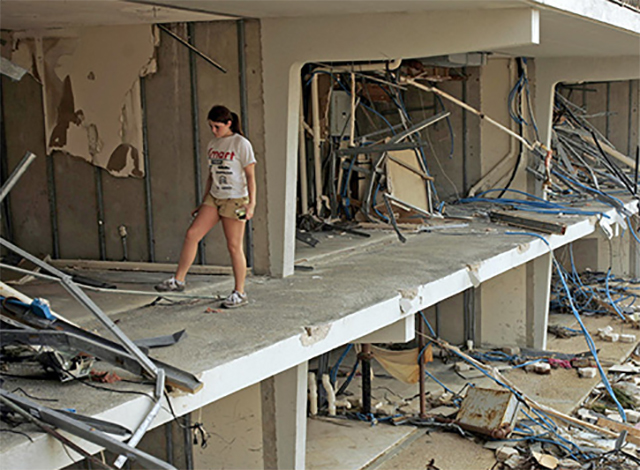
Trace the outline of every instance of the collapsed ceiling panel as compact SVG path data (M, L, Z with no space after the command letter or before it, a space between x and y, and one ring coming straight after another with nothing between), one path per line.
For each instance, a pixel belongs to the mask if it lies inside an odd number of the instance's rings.
M57 150L82 158L95 165L105 169L115 176L143 177L144 173L140 84L139 78L156 72L155 49L157 38L151 25L138 25L71 30L56 30L53 37L26 38L18 41L14 60L33 64L35 75L41 80L43 87L47 153Z

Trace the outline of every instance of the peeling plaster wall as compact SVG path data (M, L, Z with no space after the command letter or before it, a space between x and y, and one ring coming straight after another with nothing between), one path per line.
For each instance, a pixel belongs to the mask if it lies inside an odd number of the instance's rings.
M42 80L45 96L44 108L45 116L47 154L57 149L84 159L118 176L144 177L142 153L142 120L140 102L139 78L155 71L155 39L152 26L148 25L86 28L74 30L50 30L34 38L26 38L17 42L16 57L34 64L34 73Z
M47 158L42 87L32 77L27 76L17 83L2 77L7 154L3 156L10 172L28 149L39 156L10 195L12 218L16 243L38 255L53 254L53 240L49 207L47 160L52 164L55 181L55 203L60 239L60 258L100 259L97 178L101 179L104 210L105 257L109 260L123 260L123 249L118 228L126 225L128 254L131 261L148 261L150 257L147 241L146 203L144 181L139 178L118 178L80 158L70 158L67 154L55 151ZM157 72L144 78L146 106L144 116L147 121L147 131L155 253L157 262L177 262L183 238L196 202L193 136L188 49L163 33L157 51ZM213 104L225 103L240 115L237 22L193 23L196 45L227 68L229 73L223 74L201 59L195 58L199 96L198 105L203 187L207 176L203 148L212 136L206 121L206 113ZM257 168L259 198L255 223L256 266L261 265L266 271L266 196L264 180L264 133L259 22L249 19L245 23L249 133L259 162ZM229 264L221 233L217 232L207 237L207 264ZM186 38L186 24L171 26L175 32ZM122 27L92 28L110 34L121 31ZM107 81L103 86L105 96L113 96ZM123 48L119 53L124 57L131 52L130 48ZM76 99L74 109L82 108ZM100 115L97 121L107 117Z

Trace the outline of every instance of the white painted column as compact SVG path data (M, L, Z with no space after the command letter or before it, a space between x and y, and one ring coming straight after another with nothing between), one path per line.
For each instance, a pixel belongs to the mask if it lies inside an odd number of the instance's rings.
M552 264L552 254L550 252L530 261L527 265L526 274L527 278L526 283L526 343L527 347L539 349L546 349L550 294L551 286Z
M262 419L264 468L268 470L280 469L285 470L301 470L305 469L306 436L307 378L308 364L306 361L298 366L271 377L261 382L262 402Z

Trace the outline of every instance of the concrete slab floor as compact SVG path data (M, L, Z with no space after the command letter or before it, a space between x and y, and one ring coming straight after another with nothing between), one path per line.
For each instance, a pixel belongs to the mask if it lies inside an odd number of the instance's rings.
M380 455L390 451L418 431L415 427L403 426L396 427L388 426L378 429L368 423L348 420L325 420L320 419L307 419L307 441L306 466L307 470L361 469L369 465Z
M314 271L299 272L287 279L250 278L247 285L251 303L240 310L206 313L211 301L191 301L130 310L119 310L116 304L131 308L133 302L129 297L113 301L115 314L110 315L132 340L167 334L186 328L188 337L175 347L153 350L153 357L202 376L206 386L195 396L174 395L176 412L183 414L250 385L294 365L340 346L393 322L399 313L387 314L388 309L398 310L399 290L410 289L451 278L452 274L467 276L467 266L489 265L493 275L512 269L511 262L526 259L531 250L542 253L541 243L529 236L503 236L509 229L478 221L468 228L408 236L408 243L400 244L390 233L391 243L368 243L360 249L346 251L335 257L327 256L312 263ZM36 396L58 399L57 407L73 407L85 414L101 417L135 427L148 407L148 399L135 396L92 391L77 383L60 384L46 381L25 381L9 379L6 386L10 389L25 385ZM589 234L595 220L584 217L565 217L577 237ZM201 288L189 277L190 291L211 293L213 289L227 292L233 282L229 278L214 286L204 280ZM1 433L0 443L3 450L24 446L24 437ZM52 291L50 300L54 309L67 317L66 304ZM110 337L97 322L84 316L79 323ZM49 292L42 284L29 293L24 285L19 289L33 296L45 297ZM149 387L119 383L114 388L135 389L149 393ZM165 275L154 275L145 279L150 285L162 279ZM455 285L448 296L467 288L467 284ZM162 423L170 418L165 409L156 423ZM385 323L367 331L378 318L384 318ZM562 237L554 237L554 243L564 244ZM456 391L466 382L458 379ZM320 331L317 337L304 332ZM38 436L43 450L46 441ZM509 252L509 258L499 258Z

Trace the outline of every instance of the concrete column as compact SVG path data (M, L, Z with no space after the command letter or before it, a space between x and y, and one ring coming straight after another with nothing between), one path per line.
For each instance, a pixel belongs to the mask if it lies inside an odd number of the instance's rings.
M308 363L304 362L298 366L271 377L261 382L264 468L268 470L282 469L291 470L305 469L306 433L307 380Z
M522 265L503 274L490 279L481 284L479 288L479 308L476 312L476 343L483 346L525 346L527 342L528 321L527 314L527 296L526 265Z
M527 347L539 349L546 349L549 308L549 304L551 285L552 263L552 254L548 253L529 262L526 267L526 343Z

